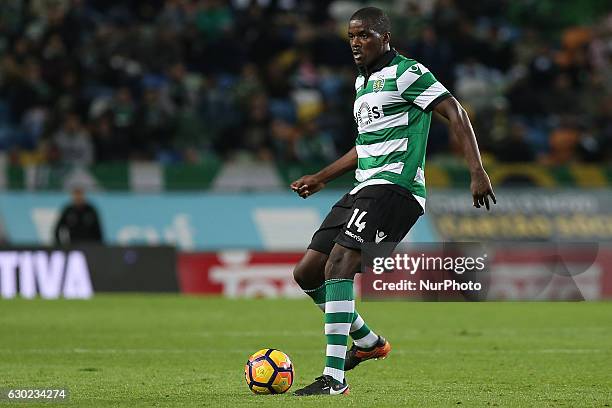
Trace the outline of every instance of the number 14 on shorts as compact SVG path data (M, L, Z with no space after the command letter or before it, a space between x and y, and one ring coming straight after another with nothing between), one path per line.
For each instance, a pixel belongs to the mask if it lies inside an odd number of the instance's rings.
M356 227L358 232L362 232L366 225L366 221L363 221L364 216L367 214L367 211L361 211L360 209L356 208L355 208L353 213L346 227L348 229L350 229L352 224L354 223L355 227Z

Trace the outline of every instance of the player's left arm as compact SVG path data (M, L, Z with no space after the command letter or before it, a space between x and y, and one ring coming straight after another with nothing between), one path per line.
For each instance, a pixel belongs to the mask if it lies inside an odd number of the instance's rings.
M482 164L481 158L475 134L466 111L454 97L450 96L436 104L433 111L448 120L451 133L459 140L463 147L464 154L468 165L471 176L471 189L474 207L479 208L484 205L488 211L490 207L489 196L496 205L496 198L493 191L490 180Z

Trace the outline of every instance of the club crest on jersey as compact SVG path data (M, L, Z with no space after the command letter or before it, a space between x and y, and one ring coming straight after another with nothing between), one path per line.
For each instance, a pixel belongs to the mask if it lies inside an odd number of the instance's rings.
M383 77L378 77L374 80L373 85L373 90L374 92L378 92L382 90L384 88L385 78Z

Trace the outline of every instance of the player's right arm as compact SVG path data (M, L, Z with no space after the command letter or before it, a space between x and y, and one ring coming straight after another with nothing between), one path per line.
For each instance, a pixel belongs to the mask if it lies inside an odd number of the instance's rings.
M305 175L291 183L290 187L294 191L301 197L305 198L321 190L329 182L340 176L348 171L353 170L357 167L358 158L356 148L355 146L344 155L332 163L315 174L311 175Z

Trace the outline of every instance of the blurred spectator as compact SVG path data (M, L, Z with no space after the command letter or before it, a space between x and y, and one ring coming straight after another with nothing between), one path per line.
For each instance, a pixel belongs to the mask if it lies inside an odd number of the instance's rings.
M296 144L299 138L300 134L297 128L287 121L280 119L274 119L271 124L271 131L273 142L275 155L280 161L290 162L297 159L296 150Z
M161 99L166 109L171 108L174 110L193 109L195 96L188 82L186 67L181 63L176 63L169 67L167 74L168 80L161 91Z
M500 161L509 162L531 162L535 159L535 155L526 137L527 131L524 125L518 122L514 122L511 126L509 135L499 143L498 148L495 152Z
M62 211L54 230L55 242L58 245L69 245L89 243L103 243L103 236L98 214L94 206L87 202L84 191L80 188L75 188L71 194L72 201Z
M133 143L143 149L147 155L145 158L154 158L159 153L166 152L170 150L173 143L172 136L174 135L175 123L174 113L171 105L162 102L159 90L154 88L149 88L145 90L142 103L136 114Z
M128 159L129 149L129 140L122 138L120 133L113 130L112 122L112 118L110 114L104 114L95 121L92 126L92 131L93 141L95 148L95 153L96 161L101 162L109 162Z
M239 129L235 131L242 134L242 138L238 140L240 145L244 147L245 149L255 153L255 155L261 159L272 159L272 152L270 151L271 139L269 132L270 126L270 116L267 98L264 93L259 93L249 98L250 103L246 108L246 121L242 123Z
M299 160L304 163L324 163L331 162L338 157L333 141L327 133L321 131L318 123L311 120L304 123L302 131L303 133L296 143L295 150L296 155Z
M551 132L549 140L550 146L550 151L541 158L541 162L548 165L559 165L569 163L577 159L577 148L579 141L580 133L575 127L569 126L562 126L555 129Z
M77 114L73 113L68 113L64 119L63 125L55 134L53 138L54 143L58 150L60 162L67 164L84 166L92 164L94 160L94 148L87 130L83 127Z
M438 80L452 88L454 75L452 71L454 56L450 41L440 38L432 26L425 26L420 35L418 41L408 47L408 53L413 58L419 61L430 69L430 71L434 72Z

